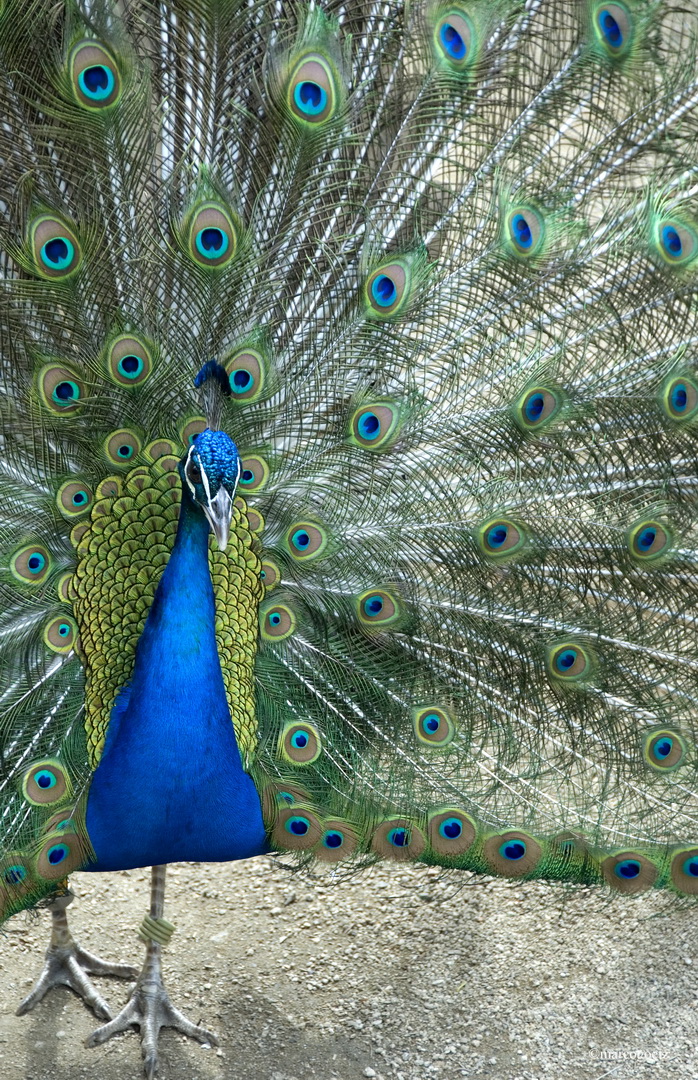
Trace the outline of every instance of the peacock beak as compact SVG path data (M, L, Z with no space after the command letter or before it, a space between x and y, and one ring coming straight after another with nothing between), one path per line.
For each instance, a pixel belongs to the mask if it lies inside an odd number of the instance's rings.
M217 540L219 550L223 551L227 548L232 512L232 500L225 487L221 485L215 497L208 502L204 509L205 513Z

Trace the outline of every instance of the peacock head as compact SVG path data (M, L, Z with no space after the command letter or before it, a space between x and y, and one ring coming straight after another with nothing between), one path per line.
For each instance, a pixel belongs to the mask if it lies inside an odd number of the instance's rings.
M180 474L196 505L200 507L206 515L217 540L220 551L227 547L235 492L240 474L240 462L236 445L228 435L221 431L213 431L208 428L197 436L192 443L186 456L179 464Z

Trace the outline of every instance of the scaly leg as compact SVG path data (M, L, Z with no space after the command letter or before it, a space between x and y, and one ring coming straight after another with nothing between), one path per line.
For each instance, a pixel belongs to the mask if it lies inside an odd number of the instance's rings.
M129 965L109 963L93 955L76 944L69 930L66 909L75 896L68 891L64 896L58 897L51 903L52 925L51 940L45 956L45 965L33 989L16 1010L16 1015L23 1015L32 1009L54 986L67 985L87 1003L99 1018L110 1019L112 1014L106 1002L95 989L86 974L115 976L122 978L135 979L139 970Z
M147 942L145 962L129 1001L117 1017L93 1032L86 1041L87 1046L100 1045L116 1034L137 1026L141 1033L141 1047L146 1078L152 1080L158 1070L158 1039L161 1027L170 1027L202 1043L217 1045L217 1039L211 1032L190 1022L184 1015L172 1006L162 980L161 965L162 946L156 938L165 939L166 935L160 935L158 925L171 930L171 926L163 920L166 865L152 867L150 919L145 920L141 934Z

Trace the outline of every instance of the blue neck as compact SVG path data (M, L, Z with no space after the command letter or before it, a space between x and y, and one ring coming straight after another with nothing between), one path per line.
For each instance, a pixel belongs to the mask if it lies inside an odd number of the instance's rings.
M175 545L158 587L137 649L130 696L146 694L167 707L173 703L161 701L163 693L185 695L194 713L219 714L225 694L215 636L215 606L208 559L209 524L203 513L194 504L184 484L182 505ZM230 724L227 701L225 711Z
M266 849L259 799L250 777L243 770L225 692L215 636L215 605L208 560L209 524L183 484L182 506L176 542L158 587L137 649L132 680L122 691L113 708L103 755L93 778L88 801L87 828L99 861L90 869L113 869L175 861L225 861L260 853Z

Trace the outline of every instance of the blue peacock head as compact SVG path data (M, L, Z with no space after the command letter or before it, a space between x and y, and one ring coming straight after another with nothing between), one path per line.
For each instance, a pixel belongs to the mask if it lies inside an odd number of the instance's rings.
M228 540L235 493L241 469L237 446L227 434L219 430L223 397L230 393L228 375L216 361L212 360L204 365L195 380L195 387L202 389L205 410L209 420L209 426L194 439L185 458L179 464L180 475L193 500L204 512L216 537L220 550L225 550Z
M237 447L231 438L222 431L213 431L208 428L196 437L186 456L180 463L180 474L194 501L204 512L216 537L220 551L227 547L235 492L240 474L240 462Z

